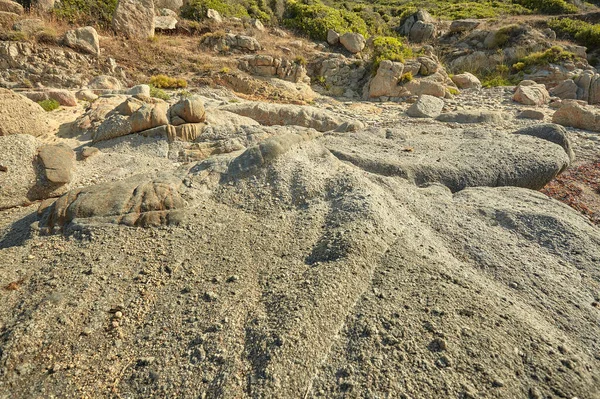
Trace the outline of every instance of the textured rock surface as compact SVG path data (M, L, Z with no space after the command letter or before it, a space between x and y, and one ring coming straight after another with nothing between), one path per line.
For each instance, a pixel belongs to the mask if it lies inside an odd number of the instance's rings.
M489 123L489 124L501 122L505 116L503 116L501 112L489 111L474 110L472 111L459 111L451 113L441 114L437 119L443 122L466 123Z
M98 34L93 27L88 26L72 30L66 32L63 41L65 45L74 49L87 53L99 56L100 54L100 47Z
M10 0L0 0L0 11L12 13L20 15L23 14L24 10L22 6L18 3L14 1Z
M29 202L30 189L36 184L36 171L34 165L36 155L39 144L35 137L29 135L17 134L7 136L0 136L0 161L3 171L0 171L0 209L18 206Z
M550 100L550 96L544 84L537 84L532 81L523 81L518 86L513 97L513 100L522 104L529 105L534 105L538 106L543 104L547 104Z
M564 100L558 110L554 114L552 120L555 123L565 126L569 126L591 131L600 132L600 111L596 108L576 100Z
M345 33L339 37L339 42L350 52L354 54L361 52L364 48L366 43L364 36L358 33Z
M470 73L466 72L466 73L459 74L452 76L452 80L456 85L460 89L481 89L482 85L479 79L474 75Z
M119 0L114 13L112 22L112 26L116 33L132 39L139 40L149 38L154 36L154 5L152 0Z
M50 183L59 184L63 184L70 183L72 179L72 171L75 155L73 151L67 145L44 145L39 148L38 152L44 171L45 177Z
M444 101L439 98L427 95L423 95L407 110L407 114L412 117L425 118L434 118L438 117L441 113L444 105Z
M23 96L15 93L10 90L0 88L0 136L15 134L29 134L33 136L39 136L47 133L49 129L48 121L45 111L36 103Z

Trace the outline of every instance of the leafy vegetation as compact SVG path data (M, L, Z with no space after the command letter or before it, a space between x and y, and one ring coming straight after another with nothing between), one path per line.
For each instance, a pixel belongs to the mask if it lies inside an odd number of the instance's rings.
M150 84L156 88L161 89L168 89L187 88L187 80L180 78L173 78L166 75L161 74L159 75L155 75L150 78Z
M36 102L46 111L49 112L59 108L60 104L56 100L52 99L47 99L45 100L40 101Z
M511 67L517 71L522 71L529 67L539 65L544 65L572 60L576 58L575 54L564 50L561 46L554 46L546 51L533 53L521 59Z
M588 47L588 49L593 49L600 48L600 24L594 24L569 18L564 18L560 19L553 19L548 22L548 26L560 33L568 35L579 44Z
M505 86L510 86L517 85L522 79L521 74L514 75L510 75L510 69L507 65L501 64L496 67L495 70L490 71L483 74L480 79L483 87L488 88L492 87Z
M364 35L368 35L367 26L364 20L355 13L341 8L337 8L329 7L319 2L310 5L301 3L294 0L289 0L287 9L288 17L284 21L284 25L290 28L296 29L303 32L313 39L318 40L326 40L328 30L332 29L341 34L349 32L360 33Z
M97 24L103 27L108 27L110 25L115 8L118 0L63 0L57 2L53 12L59 18L65 20L70 23L81 25Z
M564 0L514 0L514 2L523 6L529 9L539 13L555 15L560 14L573 14L579 11L578 7L573 4L571 4Z
M397 62L405 62L406 59L413 57L412 49L402 41L400 39L393 37L376 37L373 42L373 59L374 63L373 67L375 72L377 70L381 61L386 60Z
M156 98L160 99L165 100L165 101L170 99L170 96L163 90L156 87L152 85L150 85L150 96Z
M267 22L271 20L273 13L270 7L265 0L192 0L188 0L182 9L181 13L183 17L192 20L200 21L206 17L208 9L213 9L219 12L222 16L229 17L246 18L251 17L259 19Z

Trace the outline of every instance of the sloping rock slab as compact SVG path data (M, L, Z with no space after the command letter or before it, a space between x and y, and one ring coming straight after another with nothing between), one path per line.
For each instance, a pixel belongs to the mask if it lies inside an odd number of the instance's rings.
M253 119L264 125L270 126L277 125L293 125L311 128L321 132L336 130L337 131L355 131L361 129L363 126L361 122L342 117L333 113L312 107L281 104L273 104L253 102L248 102L220 107L221 110L227 111Z
M350 134L327 136L324 140L328 149L337 157L370 172L388 176L400 176L420 186L432 183L441 183L454 192L459 191L467 187L484 186L514 186L535 189L540 189L567 167L570 163L569 157L562 147L552 142L522 135L511 135L499 132L490 132L482 129L465 131L459 130L449 130L435 131L413 136L396 129L385 129Z
M41 216L40 227L47 232L51 232L72 222L81 219L91 222L101 222L146 227L175 223L177 218L173 211L185 207L187 202L182 198L179 190L182 184L181 180L171 175L166 174L155 176L137 176L121 181L102 184L73 190L62 196L50 206L45 209L40 209Z

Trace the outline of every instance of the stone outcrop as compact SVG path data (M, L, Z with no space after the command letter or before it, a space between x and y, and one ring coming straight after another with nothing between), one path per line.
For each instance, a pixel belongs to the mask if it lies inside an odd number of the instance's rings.
M327 43L333 46L339 44L340 40L340 35L335 30L331 29L329 29L327 35Z
M137 176L121 181L97 185L73 190L62 196L51 205L40 209L41 218L40 226L44 231L49 232L59 229L76 220L83 222L90 220L122 224L129 226L139 226L144 227L175 223L176 217L174 211L184 208L186 204L178 189L183 186L181 180L173 176L163 174L156 176Z
M435 37L436 33L436 27L433 19L427 11L423 10L420 10L407 18L399 29L400 34L408 37L409 41L416 43L420 43L425 42Z
M588 105L584 102L576 100L564 100L558 110L554 114L552 120L553 122L564 126L568 126L590 131L600 132L600 111L595 107Z
M496 124L500 123L508 117L501 112L480 110L469 110L467 111L458 111L442 114L436 119L442 122L458 123L463 124L477 123Z
M558 97L562 99L577 99L578 87L573 79L567 79L551 89L550 89L549 93L553 96Z
M308 72L310 76L317 77L321 80L320 84L327 93L338 96L346 95L346 93L351 94L349 97L362 95L363 87L367 82L370 76L369 64L365 61L348 58L341 54L327 54L318 57L308 65Z
M149 38L154 36L154 28L155 30L154 19L155 13L154 8L154 4L152 0L118 0L112 21L112 27L116 33L131 39L135 39L139 40Z
M481 89L482 87L481 81L474 75L468 72L465 73L454 75L451 78L456 85L459 89Z
M363 126L360 122L349 119L324 110L308 106L301 106L281 104L273 104L253 102L248 102L220 107L220 109L247 117L253 119L266 126L280 125L295 125L314 129L321 132L332 131L354 131L362 128Z
M0 136L19 134L26 134L34 136L40 136L49 133L49 126L47 116L44 110L38 104L23 96L15 93L10 90L0 88Z
M70 183L72 179L72 169L74 165L75 155L72 149L62 143L58 145L47 145L41 146L38 150L38 154L42 165L44 169L45 178L52 184L56 184L60 185Z
M178 21L176 17L170 16L155 16L154 19L155 30L168 31L172 31L176 30Z
M216 33L218 34L209 34L204 36L201 40L202 45L211 49L214 51L225 52L231 51L248 52L255 52L263 49L258 40L250 36L241 35L232 33L222 34Z
M11 13L19 15L22 15L24 12L23 6L16 2L11 0L0 0L0 11L5 12Z
M216 23L220 23L219 24L223 22L222 18L219 12L213 9L209 9L211 8L207 9L207 16L206 14L207 19Z
M463 33L472 31L480 25L482 21L477 19L461 19L457 20L453 20L451 24L449 30L450 33Z
M24 92L20 93L22 95L36 102L47 100L49 99L57 101L60 105L69 107L77 105L77 99L74 93L68 90L64 89L45 89L41 91L28 92Z
M306 83L310 83L310 79L307 75L306 67L300 63L291 61L284 58L269 56L271 55L250 55L240 58L238 66L240 70L250 73L252 75L269 77L273 77L297 83L301 82Z
M526 135L536 137L556 144L562 147L569 158L570 163L573 163L575 159L575 155L567 131L562 126L555 124L541 124L524 128L516 131L515 134Z
M79 51L98 56L100 55L100 47L98 34L93 27L88 26L73 30L67 31L63 39L63 43L67 46Z

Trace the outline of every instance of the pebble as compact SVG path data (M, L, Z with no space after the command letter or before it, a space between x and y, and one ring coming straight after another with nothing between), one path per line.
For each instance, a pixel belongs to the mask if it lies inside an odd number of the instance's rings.
M213 302L217 300L218 299L218 295L214 292L210 291L208 291L204 293L204 300L208 302Z

